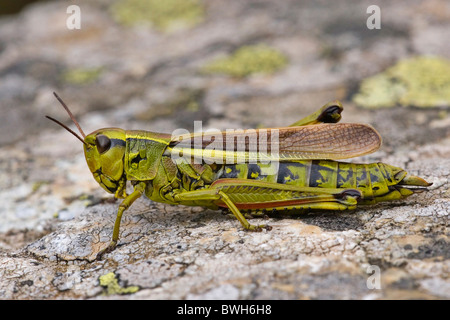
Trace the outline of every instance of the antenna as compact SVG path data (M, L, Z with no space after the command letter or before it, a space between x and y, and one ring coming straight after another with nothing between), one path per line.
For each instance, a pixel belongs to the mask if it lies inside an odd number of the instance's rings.
M70 111L66 104L63 101L54 91L53 93L54 95L57 99L62 105L69 115L71 119L77 127L84 139L86 136L78 123L73 115ZM68 127L59 121L49 116L45 117L53 121L58 124L72 134L84 144L87 146L86 142L76 133Z
M47 116L45 117L55 122L64 128L71 133L77 138L84 144L87 146L86 142L72 130L65 125L61 123L61 122L49 116Z
M67 106L61 98L54 92L53 93L54 95L64 108L67 112L69 115L71 119L74 123L83 137L84 139L86 136L80 126L71 112Z

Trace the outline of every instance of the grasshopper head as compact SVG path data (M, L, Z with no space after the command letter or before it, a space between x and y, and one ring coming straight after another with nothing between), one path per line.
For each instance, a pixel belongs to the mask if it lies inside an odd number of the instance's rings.
M124 159L126 144L126 135L124 130L117 128L106 128L97 130L86 136L70 110L58 95L54 93L55 96L64 108L78 129L82 137L81 137L61 122L51 117L47 116L46 117L60 125L72 134L83 143L84 147L85 157L89 168L95 179L107 192L114 193L116 197L122 198L126 196L125 186L126 180L124 173Z
M117 196L122 196L124 184L124 158L126 143L125 131L118 128L103 128L95 131L85 137L84 142L85 142L84 147L85 157L89 168L97 182L107 191L111 193L116 193Z

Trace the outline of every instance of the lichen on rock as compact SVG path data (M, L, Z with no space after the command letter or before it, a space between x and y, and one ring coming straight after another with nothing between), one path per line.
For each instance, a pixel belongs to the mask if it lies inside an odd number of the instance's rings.
M124 26L132 26L138 24L149 24L157 29L161 31L170 31L194 26L203 20L204 10L202 3L197 0L166 0L162 1L156 0L119 0L111 6L111 12L114 19Z
M70 84L78 85L82 85L91 83L97 80L100 76L102 72L102 67L95 67L93 68L81 68L69 69L62 73L62 77L64 81Z
M137 286L133 286L123 287L120 285L116 275L112 272L106 274L99 277L99 282L102 287L105 287L105 294L107 295L118 294L129 294L137 292L140 288Z
M271 74L283 68L287 63L287 58L279 51L266 45L250 45L248 46L244 46L235 51L232 55L213 61L203 67L203 71L206 73L215 74L224 74L238 78L242 78L256 73Z
M440 57L420 56L401 61L381 73L366 79L361 83L359 92L353 96L353 101L358 105L367 108L381 108L392 107L398 105L420 107L446 107L450 106L450 61Z

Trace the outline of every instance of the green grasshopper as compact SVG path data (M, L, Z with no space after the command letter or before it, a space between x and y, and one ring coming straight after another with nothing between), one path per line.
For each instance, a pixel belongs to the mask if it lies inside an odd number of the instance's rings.
M178 136L141 130L125 130L118 128L106 128L97 130L86 136L69 109L58 95L54 93L78 129L83 138L57 120L47 117L65 128L83 143L86 162L96 181L108 192L123 200L119 206L111 241L98 255L113 250L118 243L121 218L123 213L133 202L144 194L153 201L177 205L200 206L214 209L227 208L240 222L244 229L253 231L270 230L271 226L250 224L246 218L246 213L262 214L281 211L300 212L315 210L353 210L360 204L373 204L383 201L398 200L424 190L431 185L423 179L409 174L403 169L382 163L359 164L334 161L363 155L376 151L381 146L381 138L377 131L369 125L350 123L337 123L341 119L342 105L337 101L326 104L316 112L288 127L280 128L252 130L252 138L247 131L232 132L183 134ZM126 193L127 180L135 187L131 194Z

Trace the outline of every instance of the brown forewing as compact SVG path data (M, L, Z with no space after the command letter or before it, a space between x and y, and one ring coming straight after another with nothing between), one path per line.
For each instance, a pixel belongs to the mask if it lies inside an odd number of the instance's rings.
M225 150L227 154L240 152L246 154L248 159L252 159L259 153L266 153L271 160L289 161L313 159L326 159L333 160L344 159L364 155L375 151L381 146L381 138L377 131L369 125L363 124L345 123L335 124L326 124L266 129L233 130L218 132L206 132L180 136L170 142L169 147L183 150L184 155L198 156L201 149ZM223 153L218 153L217 157L222 159Z

